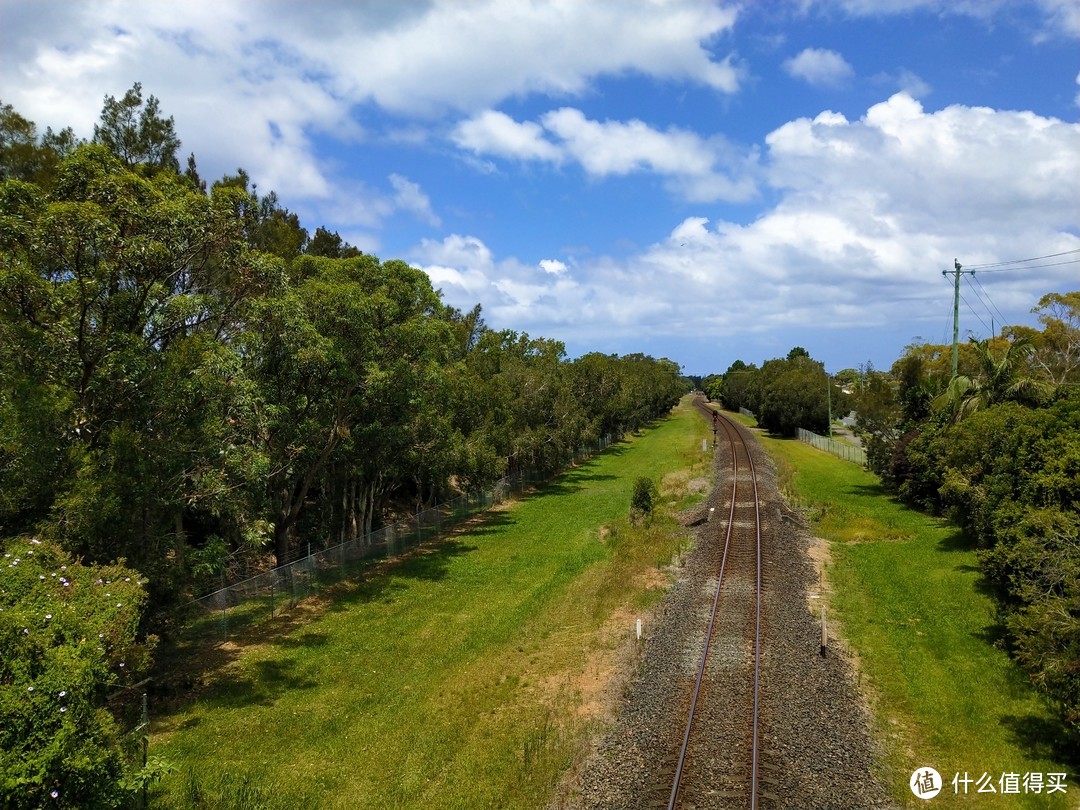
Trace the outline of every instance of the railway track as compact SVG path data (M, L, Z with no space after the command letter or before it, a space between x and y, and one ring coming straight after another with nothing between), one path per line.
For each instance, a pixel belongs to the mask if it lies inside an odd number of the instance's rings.
M760 494L753 459L741 428L699 400L695 404L713 423L716 452L726 444L731 454L725 470L730 481L725 515L715 515L711 522L724 539L716 544L717 564L715 586L696 675L689 698L681 744L675 760L667 803L669 810L712 808L760 808L763 795L762 782L772 781L763 774L760 726L761 696L762 577Z

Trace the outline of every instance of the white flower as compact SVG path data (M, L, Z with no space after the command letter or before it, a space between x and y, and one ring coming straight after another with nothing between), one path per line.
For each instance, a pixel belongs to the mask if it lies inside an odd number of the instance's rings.
M67 707L65 706L66 707L61 707L60 710L61 713L65 713L67 711Z
M28 691L30 692L34 691L34 685L33 687L32 685L28 687Z
M66 696L66 690L63 690L59 692L59 696L62 697Z

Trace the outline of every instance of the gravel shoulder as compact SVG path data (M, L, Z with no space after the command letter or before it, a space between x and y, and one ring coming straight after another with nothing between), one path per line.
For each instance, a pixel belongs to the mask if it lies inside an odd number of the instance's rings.
M870 732L870 718L855 683L853 666L836 644L821 656L819 617L809 611L810 595L818 590L818 575L809 552L813 541L803 519L786 505L777 488L773 466L758 441L750 439L762 504L764 569L762 683L762 808L791 808L799 810L838 810L894 807L887 790L874 776L881 753ZM722 522L729 484L724 470L729 462L722 443L713 464L715 485L705 501L682 520L694 536L694 547L674 570L675 581L652 618L613 719L548 810L637 810L658 804L670 789L670 778L664 766L680 742L685 722L686 685L699 661L708 605L716 588L716 548L722 540ZM711 807L742 806L718 790ZM727 745L718 740L716 758L724 758ZM710 508L716 508L711 522L706 520ZM715 645L713 655L724 655Z

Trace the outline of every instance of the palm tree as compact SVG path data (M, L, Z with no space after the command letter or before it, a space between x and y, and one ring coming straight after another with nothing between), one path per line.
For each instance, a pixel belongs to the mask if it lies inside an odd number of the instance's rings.
M1029 367L1028 360L1034 348L1032 340L1026 336L1019 336L1009 342L1006 350L1000 356L995 354L989 339L982 340L970 339L980 366L976 378L960 375L953 378L946 389L934 402L937 409L951 411L954 421L959 421L975 412L1004 402L1013 401L1035 406L1053 395L1055 387L1051 381L1028 375Z

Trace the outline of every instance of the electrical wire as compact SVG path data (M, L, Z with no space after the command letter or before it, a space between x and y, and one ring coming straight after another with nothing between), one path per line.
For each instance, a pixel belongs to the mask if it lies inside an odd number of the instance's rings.
M1080 263L1080 259L1073 259L1060 262L1056 262L1036 265L1032 265L1008 267L992 267L988 269L973 268L971 272L977 271L981 273L994 272L1005 272L1019 270L1025 270L1059 266ZM964 268L965 273L969 268Z
M990 297L988 292L973 273L969 278L969 286L973 279L980 289L985 295L986 299L993 308L994 312L996 312L1000 323L1003 327L1006 322L1006 318ZM992 312L990 317L993 317Z
M981 316L970 304L965 297L961 293L960 297L970 311L989 333L993 334L993 330L992 327L988 326Z
M1009 265L1018 265L1025 264L1029 262L1075 254L1080 254L1080 248L1067 251L1022 259L968 266L963 269L968 270L977 270L989 268L1003 267ZM1040 267L1047 266L1055 266L1058 264L1072 263L1080 260L1080 259L1046 265L1039 265ZM1013 268L1016 269L1026 269L1024 268Z

